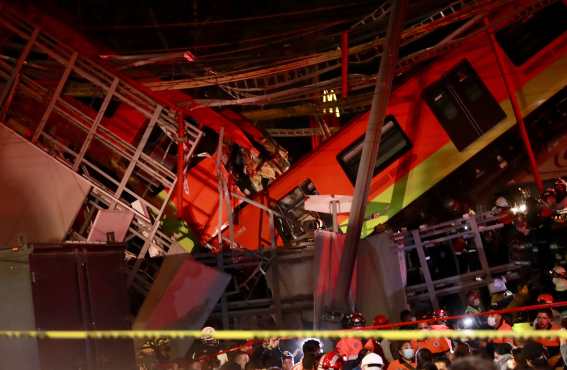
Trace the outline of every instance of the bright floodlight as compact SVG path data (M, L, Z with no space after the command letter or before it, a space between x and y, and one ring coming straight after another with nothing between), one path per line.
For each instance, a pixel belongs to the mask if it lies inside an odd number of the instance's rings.
M467 317L463 319L462 322L464 328L472 328L474 324L474 320L472 318L468 317Z

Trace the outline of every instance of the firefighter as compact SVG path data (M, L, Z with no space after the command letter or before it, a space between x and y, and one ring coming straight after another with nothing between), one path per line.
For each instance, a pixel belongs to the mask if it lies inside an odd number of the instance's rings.
M386 366L382 357L375 353L371 352L367 354L363 357L363 358L360 366L361 370L379 370L385 368L386 368Z
M499 313L493 312L487 318L487 325L491 328L498 331L512 331L512 328L504 319ZM497 344L508 343L512 345L514 344L512 338L497 338L492 340L492 343Z
M536 300L537 304L551 304L555 302L554 298L552 294L545 293L539 295ZM551 310L553 317L553 322L558 323L562 322L561 321L561 316L560 312L552 308L549 310Z
M448 330L449 328L447 324L447 320L446 320L448 316L446 311L443 309L438 309L433 312L433 318L436 319L432 324L431 327L432 330Z
M444 356L450 352L451 348L451 343L449 339L445 338L427 338L427 339L418 341L414 340L412 342L412 346L416 351L423 348L428 349L436 358ZM418 329L427 331L430 330L447 330L448 328L444 320L448 316L445 310L440 309L433 312L432 317L438 319L431 325L425 322L421 323L418 323ZM420 320L425 320L429 317L425 316Z
M396 360L393 361L388 365L387 370L403 370L414 369L416 368L415 357L415 349L410 341L403 342L392 342L392 353L395 354Z
M386 340L382 340L381 338L371 338L366 341L363 348L371 352L375 353L381 357L385 363L385 368L388 364L388 360L389 361L393 360L389 351L390 342ZM384 314L379 314L374 317L373 326L378 327L388 324L389 322L388 318Z
M318 370L343 370L344 361L337 351L332 351L322 356L319 362Z
M536 330L559 330L560 326L552 322L552 314L550 310L542 310L537 312L537 316L533 323L533 328ZM558 338L542 338L537 340L537 342L544 346L550 356L556 356L559 352L559 346L560 344Z
M219 341L214 338L215 329L211 327L204 327L202 330L202 334L199 340L194 342L188 354L188 358L191 360L200 360L206 358L216 358L216 354L220 351Z
M467 295L467 306L465 310L465 314L476 314L482 312L483 310L480 293L478 290L471 290ZM466 326L465 329L481 328L483 325L483 319L479 316L474 316L462 320L464 326Z
M480 292L477 290L471 290L467 295L467 306L465 310L465 314L473 314L480 313L482 310L482 306Z
M341 338L336 345L336 351L342 356L345 361L344 368L349 369L355 367L360 351L364 348L361 340L357 338ZM344 316L342 324L344 329L354 329L364 327L366 323L364 316L361 313L355 312Z

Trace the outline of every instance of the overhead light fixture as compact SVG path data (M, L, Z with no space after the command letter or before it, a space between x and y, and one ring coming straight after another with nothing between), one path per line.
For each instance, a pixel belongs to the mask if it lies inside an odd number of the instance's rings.
M340 108L337 103L338 101L336 93L334 89L328 90L323 90L321 97L323 105L323 114L334 114L338 119L340 116Z

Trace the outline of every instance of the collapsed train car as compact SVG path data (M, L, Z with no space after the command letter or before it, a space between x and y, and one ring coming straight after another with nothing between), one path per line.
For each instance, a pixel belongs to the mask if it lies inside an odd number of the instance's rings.
M367 208L368 214L376 216L364 224L363 233L369 234L376 225L385 222L516 124L515 119L502 77L497 73L496 58L490 44L488 33L481 29L465 43L421 69L393 90L382 135L380 150L373 174ZM304 211L303 206L305 196L311 194L352 195L368 116L367 112L354 120L269 186L267 190L253 199L276 210L285 217L275 219L278 246L292 245L303 240L314 227L329 226L326 215ZM567 15L566 1L557 1L526 17L511 18L514 11L505 8L492 16L489 21L495 26L499 53L503 53L509 63L508 70L525 116L556 94L567 85L567 24L563 21ZM255 250L269 246L271 241L269 214L257 207L242 204L236 215L234 233L235 241L239 247ZM518 9L531 2L518 2L513 5ZM215 231L218 224L213 214L214 223L208 230ZM229 231L225 223L225 237L229 239Z

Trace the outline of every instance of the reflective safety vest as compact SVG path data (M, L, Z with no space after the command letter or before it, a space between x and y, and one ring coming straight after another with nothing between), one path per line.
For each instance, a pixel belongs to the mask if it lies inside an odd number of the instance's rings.
M513 344L514 343L513 338L497 338L492 340L492 343L499 344L506 343ZM500 327L496 330L501 331L512 331L512 328L506 321L502 320Z
M342 338L336 345L336 351L347 361L356 360L360 351L362 350L363 346L361 340L356 338Z
M558 338L542 338L535 341L541 344L545 347L559 347L560 343ZM554 324L552 324L550 330L559 330L561 326Z
M412 340L412 346L416 351L422 348L425 348L429 350L434 354L444 353L451 350L451 343L449 339L445 338L430 338L420 341ZM431 330L446 330L449 328L445 325L441 325L431 325Z
M450 342L447 338L430 338L420 341L412 340L412 347L416 349L416 351L422 348L425 348L429 350L434 354L445 353L449 351L451 347Z
M416 363L406 363L405 365L400 362L400 360L397 360L390 362L387 368L385 369L390 370L403 370L416 369Z

